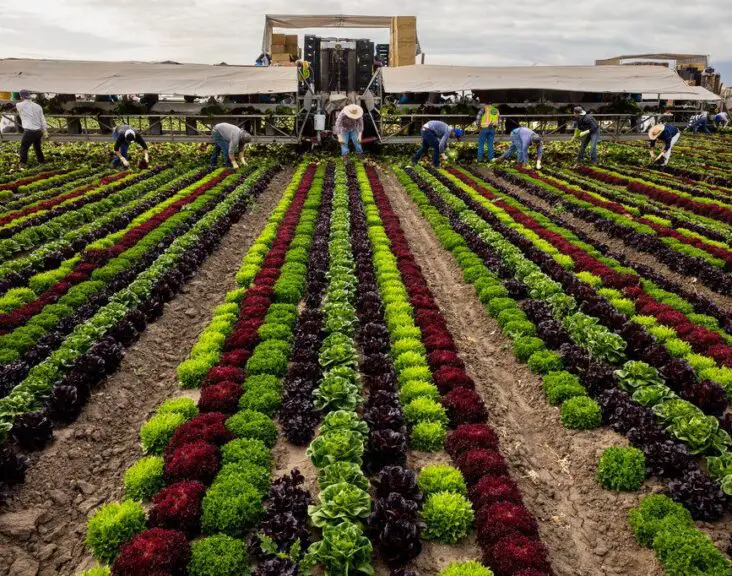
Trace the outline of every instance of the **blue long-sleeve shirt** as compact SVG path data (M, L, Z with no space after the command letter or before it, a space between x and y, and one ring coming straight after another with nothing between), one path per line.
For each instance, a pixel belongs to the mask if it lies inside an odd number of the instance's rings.
M664 130L662 131L656 139L650 141L650 146L651 148L655 147L656 142L660 141L664 143L664 150L667 151L671 148L672 143L672 139L679 133L679 129L674 126L670 124L665 124Z
M537 157L541 159L543 151L543 145L541 137L533 131L528 128L520 127L513 130L510 136L511 146L502 157L503 160L509 159L514 153L517 153L517 159L519 163L528 163L528 150L532 142L537 143Z
M450 134L450 129L449 125L441 121L434 120L428 122L423 126L422 130L429 130L435 133L440 140L440 152L444 152L446 150Z

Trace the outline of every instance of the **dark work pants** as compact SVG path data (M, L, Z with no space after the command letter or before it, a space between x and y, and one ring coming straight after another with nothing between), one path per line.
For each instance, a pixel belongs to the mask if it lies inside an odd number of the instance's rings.
M20 164L27 164L28 160L28 151L32 145L36 156L39 163L45 162L45 158L42 149L41 144L43 133L41 130L24 130L20 147Z
M433 150L433 165L439 168L440 164L440 140L435 132L431 130L422 130L422 145L413 158L413 163L417 163L429 150L431 147Z

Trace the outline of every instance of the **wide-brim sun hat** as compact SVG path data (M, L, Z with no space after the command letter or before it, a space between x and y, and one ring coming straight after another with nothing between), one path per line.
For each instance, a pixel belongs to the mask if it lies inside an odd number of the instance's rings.
M648 134L649 139L653 140L657 139L659 135L664 131L665 125L663 124L657 124L649 129Z
M346 106L343 110L347 117L353 120L358 120L362 118L364 113L362 108L359 105L353 104Z

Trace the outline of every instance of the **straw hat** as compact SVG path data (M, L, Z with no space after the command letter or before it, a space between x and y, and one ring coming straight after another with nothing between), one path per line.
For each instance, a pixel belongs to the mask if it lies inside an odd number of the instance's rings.
M344 107L343 111L347 117L353 120L358 120L362 118L364 113L362 108L358 105L354 104L351 104L345 107Z
M657 124L649 129L648 133L649 139L653 140L657 139L659 135L664 131L665 125L663 124Z

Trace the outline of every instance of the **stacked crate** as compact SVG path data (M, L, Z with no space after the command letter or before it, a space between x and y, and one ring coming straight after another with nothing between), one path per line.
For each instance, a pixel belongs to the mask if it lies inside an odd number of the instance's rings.
M416 58L417 35L416 22L416 16L397 16L392 18L390 43L389 66L401 66L414 65Z
M299 57L298 40L298 35L272 34L272 44L271 49L272 63L282 65L290 63L290 56Z

